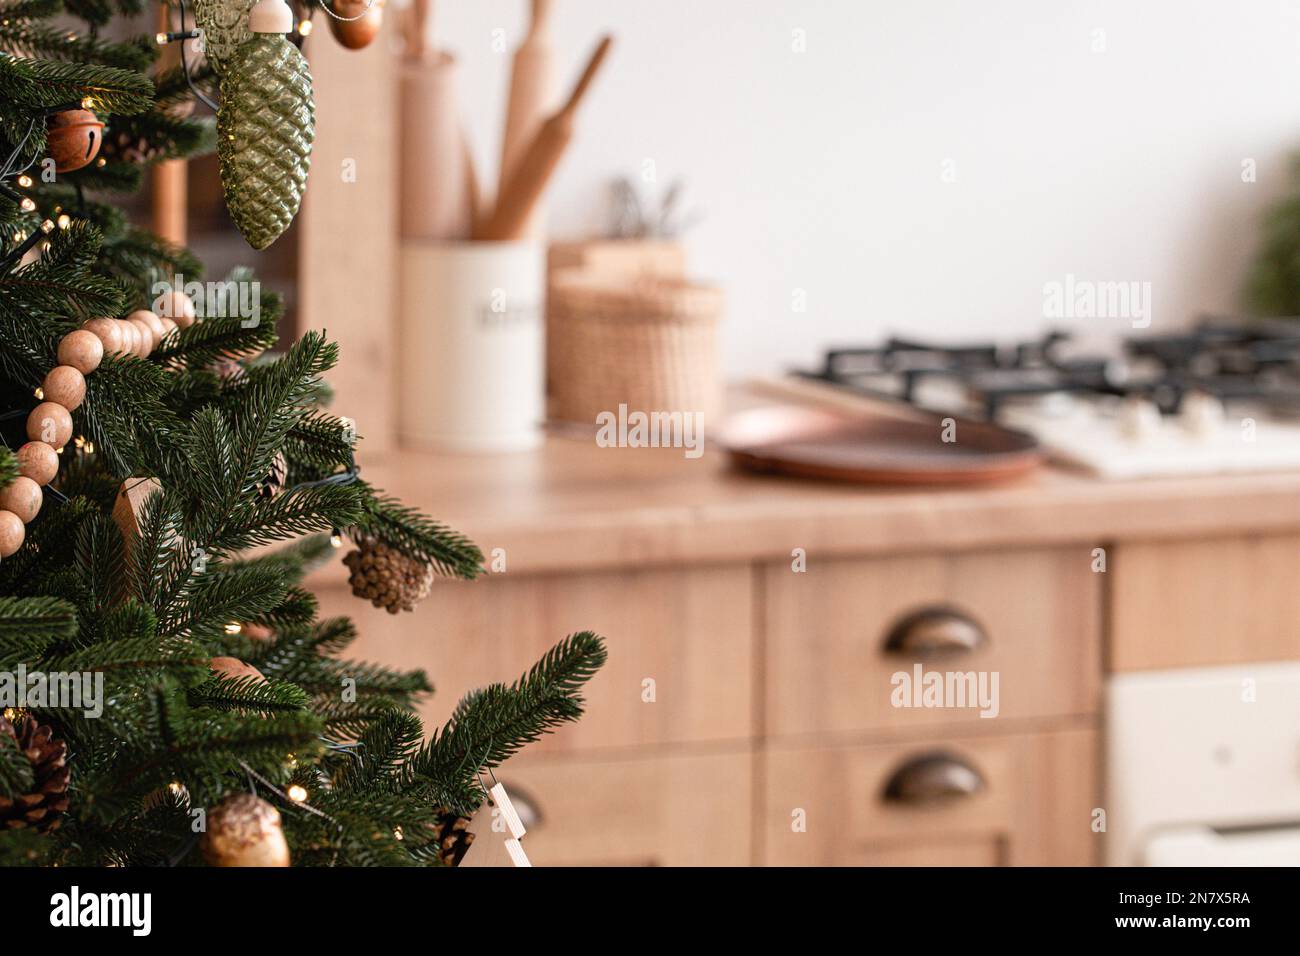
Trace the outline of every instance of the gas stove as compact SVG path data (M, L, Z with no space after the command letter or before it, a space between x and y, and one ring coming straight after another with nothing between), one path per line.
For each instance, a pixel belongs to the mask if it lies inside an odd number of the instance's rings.
M980 343L952 346L893 337L877 347L829 350L820 369L799 374L867 397L905 404L937 414L983 419L1034 434L1059 460L1107 477L1300 469L1300 318L1241 320L1207 317L1180 333L1093 341L1054 330L1037 339L1007 345Z

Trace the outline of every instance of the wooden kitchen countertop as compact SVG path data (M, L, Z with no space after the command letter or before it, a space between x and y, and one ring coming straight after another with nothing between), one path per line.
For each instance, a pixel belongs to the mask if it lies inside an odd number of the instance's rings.
M1300 472L1213 477L1104 481L1050 467L1008 484L966 488L877 488L751 474L730 469L726 453L710 445L699 460L687 460L680 449L621 449L597 447L592 439L552 436L533 453L466 457L417 452L391 453L379 461L360 454L365 479L468 535L487 553L505 547L510 573L761 559L789 559L792 548L804 548L810 556L997 547L1276 532L1300 528ZM334 567L313 577L322 585L344 572Z

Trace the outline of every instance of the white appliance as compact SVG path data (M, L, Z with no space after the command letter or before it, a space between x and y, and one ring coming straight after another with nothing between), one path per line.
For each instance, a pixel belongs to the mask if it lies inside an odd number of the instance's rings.
M1139 866L1300 865L1300 663L1267 664L1126 674L1110 678L1106 693L1107 747L1106 864Z

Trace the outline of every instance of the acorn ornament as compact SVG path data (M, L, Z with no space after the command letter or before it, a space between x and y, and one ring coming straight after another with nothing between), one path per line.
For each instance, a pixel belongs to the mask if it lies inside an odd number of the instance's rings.
M250 793L238 793L226 797L207 814L206 831L200 842L200 849L206 862L213 867L288 867L290 863L289 849L284 835L278 810L266 801Z
M91 111L83 109L57 111L49 117L47 124L47 146L49 154L54 160L56 172L61 173L71 172L83 168L93 161L99 152L102 142L105 124Z
M374 39L382 25L384 0L335 0L332 9L335 16L328 16L330 31L337 41L347 49L358 50L367 47Z

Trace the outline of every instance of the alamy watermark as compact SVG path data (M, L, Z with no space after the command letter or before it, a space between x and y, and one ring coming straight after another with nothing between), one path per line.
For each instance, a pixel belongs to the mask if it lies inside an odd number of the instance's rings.
M642 447L672 447L685 449L684 456L689 459L697 459L703 455L704 429L703 412L663 411L628 411L627 403L620 403L617 413L605 410L596 415L597 432L596 442L599 447L637 448Z
M261 324L260 280L239 281L231 280L201 282L197 281L186 282L183 275L177 274L173 281L155 282L151 289L154 296L153 311L161 317L174 318L171 293L182 292L190 299L195 308L196 318L239 318L242 328L255 328Z
M1000 711L1000 673L996 671L926 671L921 663L916 663L911 672L899 671L893 674L890 682L893 687L890 698L892 706L899 708L949 709L979 709L980 718L996 718Z
M0 708L28 708L81 710L86 718L98 718L103 714L104 694L104 672L55 672L29 671L21 663L15 671L0 671Z
M1152 319L1152 284L1148 281L1097 281L1078 279L1071 273L1066 274L1064 281L1047 281L1043 287L1043 316L1048 319L1128 319L1135 329L1144 329L1150 326Z

